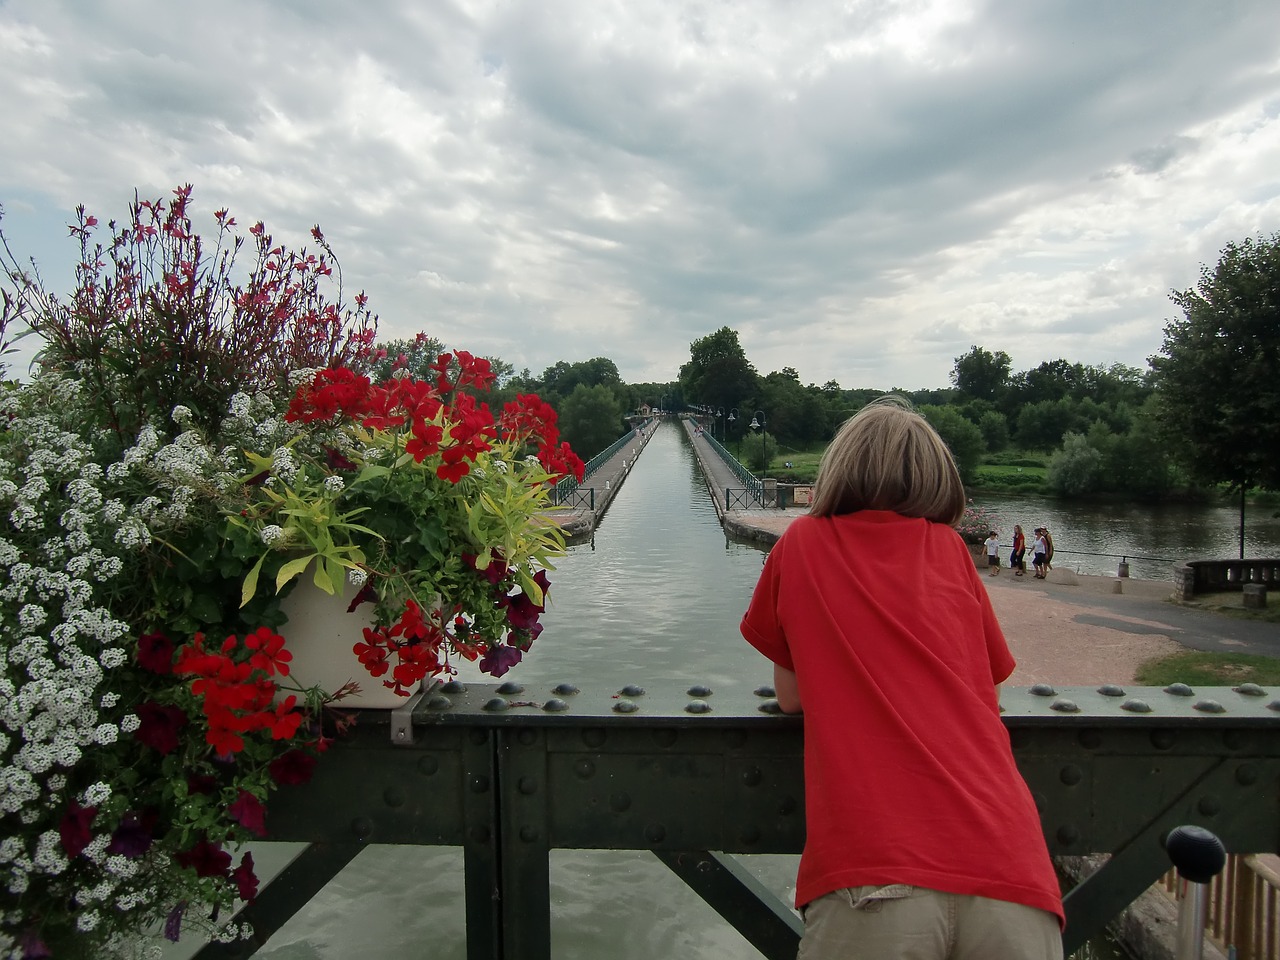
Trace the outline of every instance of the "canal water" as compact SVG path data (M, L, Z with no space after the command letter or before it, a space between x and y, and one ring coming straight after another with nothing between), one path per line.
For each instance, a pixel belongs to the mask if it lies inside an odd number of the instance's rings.
M668 421L658 427L599 526L593 542L573 546L552 575L545 629L526 660L507 676L535 690L568 680L582 686L639 684L649 688L702 682L718 689L743 685L750 689L770 680L770 664L741 639L737 627L765 558L759 547L726 541L683 429ZM269 960L332 960L354 956L376 956L385 960L465 960L462 853L459 848L375 847L369 848L257 954ZM646 851L552 851L552 953L559 960L641 960L677 955L712 960L748 960L760 954ZM790 903L797 856L752 856L741 860L764 884ZM297 845L255 844L255 859L264 866L286 863ZM1027 513L1025 519L1065 531L1073 530L1063 520ZM1091 957L1114 956L1101 948L1089 948Z

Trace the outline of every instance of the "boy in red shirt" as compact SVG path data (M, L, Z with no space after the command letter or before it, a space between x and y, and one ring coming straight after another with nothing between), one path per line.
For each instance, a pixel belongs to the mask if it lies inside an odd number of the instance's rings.
M965 544L954 529L966 502L954 460L936 432L900 398L881 398L846 423L823 455L809 515L796 519L772 549L741 626L742 635L774 663L775 691L783 711L805 713L806 844L798 872L796 903L806 918L799 960L842 958L944 960L1060 960L1062 905L1034 802L1015 764L999 711L998 687L1015 665ZM923 557L931 576L916 575Z

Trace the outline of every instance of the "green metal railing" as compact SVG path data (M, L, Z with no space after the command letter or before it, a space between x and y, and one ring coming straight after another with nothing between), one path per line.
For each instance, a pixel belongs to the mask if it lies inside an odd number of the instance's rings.
M764 506L764 496L763 481L752 474L748 468L744 465L710 433L706 432L704 427L703 437L727 465L739 481L743 483L746 493L759 505ZM734 509L745 504L738 502L730 502L734 499L727 490L725 509Z
M799 853L804 839L802 719L779 715L771 690L717 692L704 687L580 691L569 683L547 690L452 683L417 697L411 705L389 714L363 712L354 732L330 748L306 787L283 788L272 802L269 824L272 839L312 844L245 911L265 939L368 844L450 845L463 847L468 960L550 960L550 856L553 848L648 850L710 904L769 960L794 957L801 925L795 914L737 864L738 854ZM1001 707L1018 764L1035 797L1051 854L1110 853L1107 864L1067 894L1064 948L1070 954L1160 879L1170 866L1161 839L1177 824L1197 824L1216 832L1231 853L1276 852L1280 844L1280 700L1258 688L1053 688L1005 689ZM206 947L201 959L251 956L255 944Z
M598 453L588 460L584 466L583 482L616 454L625 448L637 438L639 432L646 424L642 424L621 437L604 450ZM552 502L557 505L568 505L573 503L573 495L581 484L575 477L567 476L556 483L552 495ZM594 507L594 497L592 497L592 507Z

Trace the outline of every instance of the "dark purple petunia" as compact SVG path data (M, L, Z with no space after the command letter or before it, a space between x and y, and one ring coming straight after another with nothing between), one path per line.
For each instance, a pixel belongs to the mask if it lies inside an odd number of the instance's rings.
M202 838L191 849L177 853L175 859L181 866L193 868L198 877L228 876L232 857L218 846Z
M300 750L292 750L271 761L268 768L270 776L278 785L298 785L307 783L311 778L317 761L315 757Z
M26 930L19 936L18 945L22 952L22 960L52 960L53 954L34 930Z
M92 838L91 824L97 813L97 807L82 807L73 801L59 824L60 841L64 851L69 859L75 858L87 847Z
M179 942L181 935L181 923L187 904L183 902L175 906L167 916L164 926L164 935L167 940L174 943Z
M259 882L254 870L254 864L251 853L246 852L243 856L239 865L231 874L231 880L236 884L239 898L246 903L253 901L257 895Z
M265 825L265 808L257 797L245 790L240 790L236 800L231 803L227 810L229 816L247 830L260 837L267 836L267 831Z
M114 832L107 850L108 854L118 854L130 859L136 859L145 854L152 844L154 839L150 830L136 813L130 812L124 815L120 824Z
M134 732L134 738L165 756L177 748L180 742L178 732L187 722L186 714L181 708L148 702L140 705L136 711L141 726Z
M139 636L137 647L137 662L143 668L157 674L167 675L172 673L175 648L174 642L161 633L149 633Z
M479 666L482 672L495 677L501 677L513 666L520 662L522 654L518 648L498 644L490 647L479 661Z

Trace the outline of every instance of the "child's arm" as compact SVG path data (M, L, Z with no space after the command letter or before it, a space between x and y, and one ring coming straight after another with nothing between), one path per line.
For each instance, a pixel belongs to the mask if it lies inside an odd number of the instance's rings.
M775 695L780 708L785 713L793 714L802 712L801 702L796 674L792 671L775 664L773 670Z

